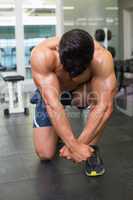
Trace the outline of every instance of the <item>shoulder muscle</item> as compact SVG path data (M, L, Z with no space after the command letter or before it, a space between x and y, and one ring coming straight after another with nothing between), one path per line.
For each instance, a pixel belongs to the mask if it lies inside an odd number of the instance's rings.
M111 75L113 72L114 74L114 67L113 60L111 54L107 51L103 54L104 53L99 54L99 59L98 57L97 62L98 63L94 64L94 75L99 78L104 79L105 79Z
M32 71L35 71L42 74L45 73L50 72L48 71L53 71L53 68L55 60L55 56L53 52L51 52L53 51L47 48L46 48L44 49L43 50L43 51L39 49L34 49L31 55L31 60L30 58L31 63Z

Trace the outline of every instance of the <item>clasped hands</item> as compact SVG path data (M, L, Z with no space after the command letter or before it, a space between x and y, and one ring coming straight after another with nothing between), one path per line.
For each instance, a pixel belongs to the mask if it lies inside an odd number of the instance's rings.
M76 140L75 144L71 147L73 148L68 148L65 144L60 150L60 156L69 160L73 160L75 162L79 163L83 161L85 161L91 157L94 151L94 149L90 146L82 143L77 140Z

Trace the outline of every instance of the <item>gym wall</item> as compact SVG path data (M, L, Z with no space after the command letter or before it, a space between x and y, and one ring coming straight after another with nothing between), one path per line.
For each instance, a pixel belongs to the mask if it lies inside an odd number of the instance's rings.
M114 47L116 50L116 56L118 59L119 55L119 20L118 15L119 13L118 0L101 0L103 1L95 0L89 0L80 1L74 0L72 1L68 0L64 0L64 6L68 6L73 8L70 10L64 10L64 23L65 27L64 29L65 31L69 30L73 28L81 28L87 30L93 37L95 32L98 29L102 29L105 27L112 31L112 39L109 43L109 45Z
M131 9L132 8L133 10L133 0L119 0L119 2L118 2L120 6L119 9L119 16L120 24L119 22L120 30L120 58L123 59L124 55L124 45L123 40L124 42L123 26L123 13L124 9Z

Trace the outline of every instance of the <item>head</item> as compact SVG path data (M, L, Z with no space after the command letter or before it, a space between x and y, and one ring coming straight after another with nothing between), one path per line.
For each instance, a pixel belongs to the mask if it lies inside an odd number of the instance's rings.
M94 43L93 39L89 33L83 30L79 29L73 29L73 30L66 32L62 37L60 41L59 48L59 52L60 60L65 70L69 73L71 77L75 77L79 75L84 71L85 71L91 62L93 58L94 50Z

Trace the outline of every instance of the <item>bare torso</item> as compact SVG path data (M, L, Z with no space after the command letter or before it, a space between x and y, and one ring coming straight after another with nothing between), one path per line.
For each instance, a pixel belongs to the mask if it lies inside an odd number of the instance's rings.
M69 73L64 70L59 58L58 47L59 42L59 38L55 37L41 42L37 47L33 50L31 58L32 70L33 78L37 86L38 86L37 75L38 73L42 75L44 74L46 75L48 70L55 74L59 82L60 87L61 91L66 90L74 90L78 88L81 85L85 83L90 83L91 87L95 89L99 88L99 83L100 85L103 81L103 88L106 83L108 84L107 88L113 91L116 87L116 81L114 73L113 64L112 58L109 52L100 45L99 43L95 42L95 49L93 59L91 63L85 71L81 74L75 78L72 79L69 75Z
M56 37L41 42L37 47L33 49L31 57L32 75L34 81L36 85L39 89L42 97L45 103L48 114L52 122L52 126L58 135L64 142L71 152L78 152L77 154L72 153L72 159L80 161L88 159L88 154L91 155L90 150L88 150L88 145L95 139L96 135L101 129L111 114L112 110L113 100L116 88L116 80L114 71L113 60L111 54L107 50L103 48L95 41L94 48L94 54L92 62L84 72L75 78L71 78L68 73L64 69L59 58L58 47L60 39ZM77 142L73 136L73 132L70 124L66 114L65 113L64 107L60 101L60 91L68 90L71 91L73 90L74 95L79 92L80 88L84 87L84 83L89 85L92 93L96 94L96 100L93 105L93 109L90 111L86 126L82 132L80 137ZM51 129L53 134L53 129L46 127L40 129L36 128L36 132L37 138L40 130L41 135L47 134L48 139L49 132ZM80 106L84 105L84 98L81 97L81 102L76 101L73 105ZM39 140L40 141L47 141L47 139ZM90 102L87 101L88 106ZM83 104L81 103L83 98ZM91 102L94 100L92 98ZM55 134L53 137L55 138ZM71 153L70 156L71 159Z

